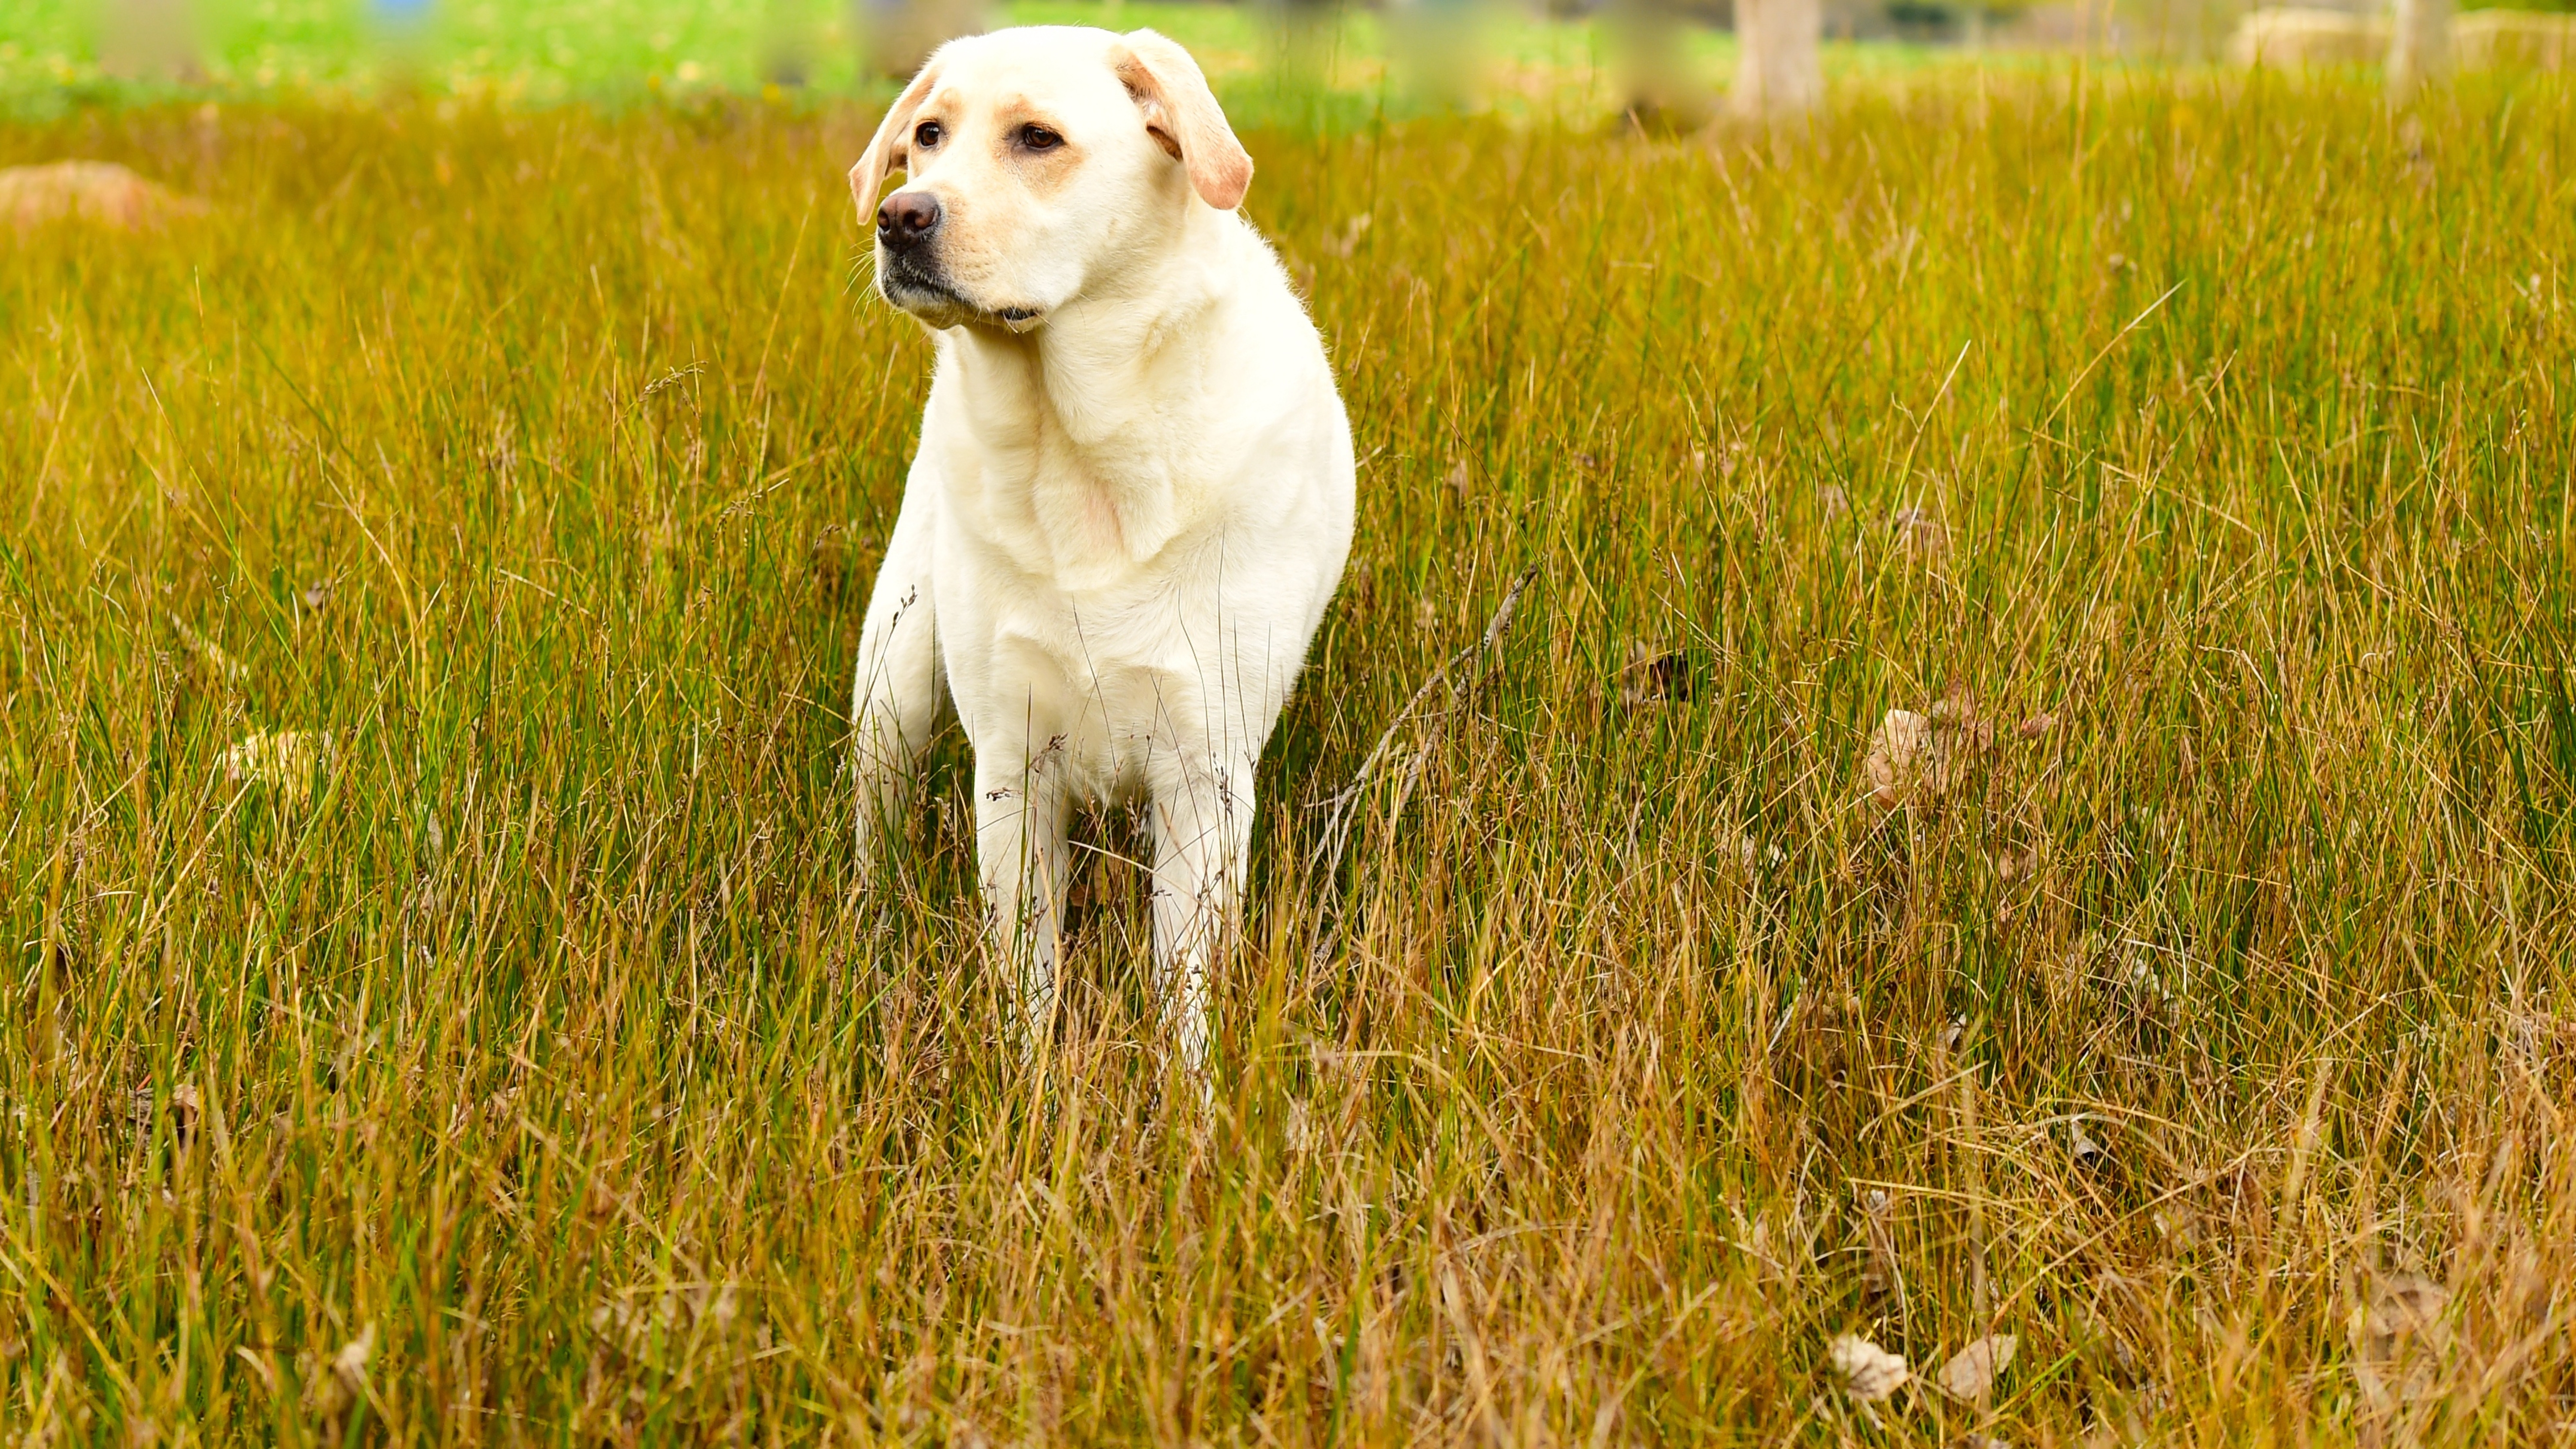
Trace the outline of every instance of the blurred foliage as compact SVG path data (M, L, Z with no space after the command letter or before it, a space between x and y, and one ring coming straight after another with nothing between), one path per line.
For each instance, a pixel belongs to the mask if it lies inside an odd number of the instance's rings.
M0 111L35 118L84 104L365 94L412 88L525 103L576 99L609 105L729 94L799 100L890 96L894 87L863 62L854 9L810 0L439 0L416 27L386 27L354 0L203 0L194 28L195 72L146 78L112 75L100 65L102 23L82 0L23 0L0 8ZM1084 0L1008 0L993 12L1001 24L1069 23L1158 28L1191 46L1240 121L1349 129L1449 105L1454 97L1428 91L1396 64L1386 16L1361 8L1330 12L1317 27L1265 5ZM1473 104L1511 114L1551 117L1616 108L1600 25L1589 18L1535 19L1471 6L1461 10L1475 69L1486 76ZM1831 68L1853 77L1914 68L1937 57L1916 47L1877 43L1839 48ZM1698 26L1683 33L1688 65L1715 82L1733 63L1730 36Z

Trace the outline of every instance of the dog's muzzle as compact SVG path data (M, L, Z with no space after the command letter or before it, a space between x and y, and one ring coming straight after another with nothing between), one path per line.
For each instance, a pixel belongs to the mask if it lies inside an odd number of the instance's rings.
M886 198L877 211L877 240L881 254L880 287L887 299L941 327L965 320L997 325L1016 333L1029 331L1044 319L1042 308L1023 306L988 307L965 297L940 262L936 246L945 213L936 197L924 191L900 191Z

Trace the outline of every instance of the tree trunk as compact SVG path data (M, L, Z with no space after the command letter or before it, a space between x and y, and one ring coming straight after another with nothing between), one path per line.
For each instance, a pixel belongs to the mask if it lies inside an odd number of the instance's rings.
M2450 0L2396 0L2385 79L2392 98L2403 101L2412 95L2423 83L2446 70Z
M1800 118L1820 107L1823 89L1818 55L1822 21L1820 0L1737 0L1735 10L1739 60L1732 101L1740 114L1763 118Z

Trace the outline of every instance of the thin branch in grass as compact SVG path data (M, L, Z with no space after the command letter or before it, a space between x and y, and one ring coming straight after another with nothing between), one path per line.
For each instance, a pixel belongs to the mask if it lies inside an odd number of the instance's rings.
M1904 488L1911 482L1913 462L1930 419L1946 396L1974 342L1972 338L1965 342L1946 373L1933 398L1920 415L1914 419L1915 425L1906 453L1896 475L1897 487Z
M814 208L814 199L809 195L790 254L764 335L760 359L752 389L752 396L756 403L765 403L767 395L766 377L779 319L798 264ZM756 461L765 458L768 414L763 406L763 452L754 454Z
M1527 566L1509 587L1478 640L1454 653L1418 687L1408 702L1384 730L1345 788L1313 807L1328 811L1324 828L1309 862L1322 861L1321 878L1328 882L1337 880L1359 800L1381 765L1387 761L1399 735L1436 691L1446 684L1449 693L1415 748L1388 814L1388 825L1395 824L1456 713L1480 690L1515 615L1522 594L1540 571L1538 563ZM1319 954L1328 951L1340 925L1338 907L1328 907L1329 918L1319 945ZM1458 677L1462 666L1470 666L1463 682Z
M2034 432L2044 436L2072 397L2100 364L2132 333L2184 286L2185 282L2178 281L2120 330L2079 372Z

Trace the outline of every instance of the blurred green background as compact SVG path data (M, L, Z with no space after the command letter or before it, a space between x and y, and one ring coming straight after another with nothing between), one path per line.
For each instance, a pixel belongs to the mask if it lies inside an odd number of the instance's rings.
M100 59L105 25L98 0L13 0L0 6L0 113L39 118L79 106L187 99L318 98L408 87L512 103L675 101L760 96L776 103L891 94L894 84L862 61L861 8L836 0L452 0L421 6L416 24L386 24L365 0L198 0L192 7L184 79L133 80ZM985 10L990 25L1068 23L1157 28L1191 47L1239 122L1353 124L1445 103L1410 85L1400 62L1402 16L1360 7L1292 13L1263 4L1125 3L1121 0L1008 0ZM1442 23L1465 27L1486 77L1477 108L1559 119L1616 110L1615 47L1609 24L1594 14L1450 9ZM1915 69L1961 52L1898 38L1881 37L1828 45L1829 74ZM1733 66L1734 42L1712 11L1670 33L1685 66L1717 84ZM175 13L186 0L160 0Z
M461 0L429 7L413 33L380 22L372 7L349 0L204 0L193 22L200 78L168 89L266 92L365 89L398 80L513 100L602 99L700 91L757 93L792 75L777 91L838 95L892 88L862 63L855 7L826 0ZM1268 78L1288 36L1278 11L1227 4L1120 4L1113 0L1018 0L992 9L994 24L1076 23L1161 29L1199 52L1220 84ZM98 7L75 0L14 0L0 9L0 87L18 107L130 96L152 87L112 78L100 64ZM1486 18L1488 52L1509 63L1577 74L1601 64L1602 40L1592 19ZM1353 9L1322 28L1316 57L1338 89L1363 91L1384 75L1385 27L1377 13ZM1722 65L1732 48L1723 32L1700 28L1689 42L1704 60Z

